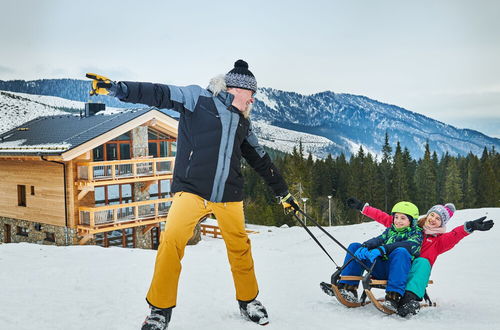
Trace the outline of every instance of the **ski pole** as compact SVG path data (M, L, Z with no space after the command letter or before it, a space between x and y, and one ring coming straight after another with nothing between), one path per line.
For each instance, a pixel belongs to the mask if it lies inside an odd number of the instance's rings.
M363 262L350 251L327 231L313 218L300 209L300 208L297 204L293 205L293 206L295 210L307 218L336 243L352 257L364 268L368 271L370 270L370 267L366 266ZM294 216L298 219L302 226L309 232L304 223L299 219L298 215L294 212Z

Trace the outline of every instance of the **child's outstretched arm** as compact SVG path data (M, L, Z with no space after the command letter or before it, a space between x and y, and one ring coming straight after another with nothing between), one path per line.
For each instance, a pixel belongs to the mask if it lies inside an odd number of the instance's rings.
M346 202L348 207L359 210L362 214L372 219L386 227L390 227L392 224L392 216L376 208L372 207L367 203L362 202L354 197L350 197Z
M476 230L481 231L487 231L491 229L494 224L493 220L483 221L487 218L485 216L478 219L471 221L465 222L465 224L455 228L451 231L447 233L443 234L439 236L439 240L437 246L439 254L441 254L451 249L461 240Z

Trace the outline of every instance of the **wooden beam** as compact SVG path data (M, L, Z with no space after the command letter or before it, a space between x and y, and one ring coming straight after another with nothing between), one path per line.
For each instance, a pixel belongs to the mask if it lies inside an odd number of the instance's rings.
M153 184L158 184L158 180L152 180L145 182L145 183L141 189L140 188L141 192L147 191L146 190Z
M79 190L85 189L83 188L89 186L100 186L116 184L121 184L132 183L153 181L171 179L173 178L173 174L166 174L164 175L158 175L153 177L151 176L148 177L144 176L139 176L132 178L118 178L115 180L107 180L93 181L79 180L75 182L75 184Z
M145 234L152 229L158 226L158 224L157 223L148 225L144 228L143 227L142 234Z
M78 195L78 200L82 200L86 195L88 192L93 191L94 191L94 187L93 185L91 186L85 186L83 187L81 192Z
M156 225L161 222L165 222L167 217L158 217L158 218L147 220L134 221L125 223L121 223L113 224L105 226L96 226L92 227L81 225L77 225L78 232L83 235L86 235L107 232L115 230L131 228L142 226L148 226L153 224Z
M88 234L87 234L80 239L78 243L80 245L85 245L89 240L93 238L94 235L90 233Z

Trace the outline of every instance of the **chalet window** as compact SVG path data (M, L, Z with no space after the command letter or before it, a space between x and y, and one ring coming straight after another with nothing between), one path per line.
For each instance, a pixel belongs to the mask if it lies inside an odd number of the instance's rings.
M176 142L171 142L170 147L171 151L170 149L170 156L176 156L176 151L177 149Z
M166 157L175 156L176 149L175 140L174 138L164 134L155 131L149 128L148 137L148 148L149 156L156 157Z
M35 194L35 187L33 186L31 186L31 195L34 196Z
M110 144L106 144L106 160L117 160L119 159L117 145L116 143L108 143Z
M44 240L50 242L55 242L55 233L45 232L46 236Z
M26 236L27 238L28 234L28 229L24 227L18 226L17 227L17 235L22 236Z
M93 161L107 161L112 160L131 159L131 140L129 132L128 132L108 142L93 149Z
M150 199L168 198L170 195L171 183L169 179L165 180L159 180L160 184L152 184L149 188Z
M42 230L42 225L39 223L35 223L34 226L35 230L40 231Z
M104 161L104 146L102 145L99 146L93 149L93 160L96 161Z
M117 185L101 186L95 187L94 193L95 199L95 206L100 206L118 204L131 203L133 200L133 192L131 184L123 184L121 185Z
M18 198L18 206L26 207L26 186L24 185L19 185L17 186Z

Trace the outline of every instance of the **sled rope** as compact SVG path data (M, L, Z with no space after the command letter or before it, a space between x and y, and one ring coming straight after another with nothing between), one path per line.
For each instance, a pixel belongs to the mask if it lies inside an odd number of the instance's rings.
M303 221L294 213L294 215L296 218L306 231L320 247L335 265L338 269L339 267L338 265L331 256L326 250L324 247L314 235L307 227Z
M313 218L307 214L298 207L294 207L294 209L308 219L317 227L331 239L344 250L353 258L364 268L368 271L371 269L368 267L358 258L341 243L327 231ZM318 240L310 231L305 224L295 212L292 213L302 226L315 241L335 264L338 269L339 267Z

